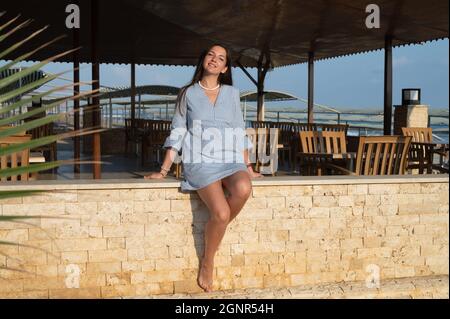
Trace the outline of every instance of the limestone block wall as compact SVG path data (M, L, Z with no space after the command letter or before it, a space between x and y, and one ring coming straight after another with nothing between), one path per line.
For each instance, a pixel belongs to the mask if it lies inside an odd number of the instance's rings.
M448 175L440 176L409 176L393 178L327 178L271 177L253 181L253 193L240 215L230 224L217 256L215 266L215 288L222 290L245 288L284 287L331 282L364 281L379 272L381 285L384 279L448 274L449 203ZM180 193L178 181L99 181L37 182L2 184L0 190L39 189L46 191L36 195L0 200L0 213L4 216L17 215L31 217L15 222L0 222L0 241L15 243L10 245L0 245L0 298L63 298L76 297L97 298L142 296L199 291L196 281L199 258L203 248L203 230L209 214L196 193Z

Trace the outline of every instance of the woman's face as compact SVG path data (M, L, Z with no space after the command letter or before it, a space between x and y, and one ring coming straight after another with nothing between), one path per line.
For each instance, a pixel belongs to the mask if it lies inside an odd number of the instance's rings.
M203 67L206 74L218 75L227 71L227 61L226 50L220 46L213 46L207 53L204 59L203 63Z

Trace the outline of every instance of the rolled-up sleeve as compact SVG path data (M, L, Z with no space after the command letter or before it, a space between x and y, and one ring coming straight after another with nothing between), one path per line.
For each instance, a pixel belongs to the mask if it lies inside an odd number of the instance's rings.
M169 136L167 137L163 146L165 148L173 148L177 151L180 151L182 148L183 142L187 134L186 111L182 115L179 111L175 111L172 121L171 126L171 131Z
M234 93L235 115L234 117L235 127L240 128L242 129L244 133L243 140L243 146L244 150L247 149L251 149L253 148L253 144L250 139L245 133L246 130L240 103L240 96L239 91L238 89L234 89Z

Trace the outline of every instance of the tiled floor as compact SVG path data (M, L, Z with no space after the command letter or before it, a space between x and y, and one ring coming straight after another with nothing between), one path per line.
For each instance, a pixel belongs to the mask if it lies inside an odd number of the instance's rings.
M230 298L235 299L303 299L366 299L379 298L412 299L414 298L449 299L449 279L447 275L438 276L418 277L380 280L380 287L370 288L363 282L348 282L324 284L309 286L301 286L281 288L270 288L262 289L258 288L222 291L207 293L183 294L159 295L150 296L146 298L161 298L165 299L170 298L197 298L226 299Z

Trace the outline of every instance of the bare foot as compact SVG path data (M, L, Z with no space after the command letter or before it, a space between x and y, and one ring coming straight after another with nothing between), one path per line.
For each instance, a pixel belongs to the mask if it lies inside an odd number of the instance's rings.
M213 273L214 267L213 262L208 262L203 259L201 263L201 268L200 266L199 274L197 280L199 286L206 292L211 292L212 290L213 278Z

